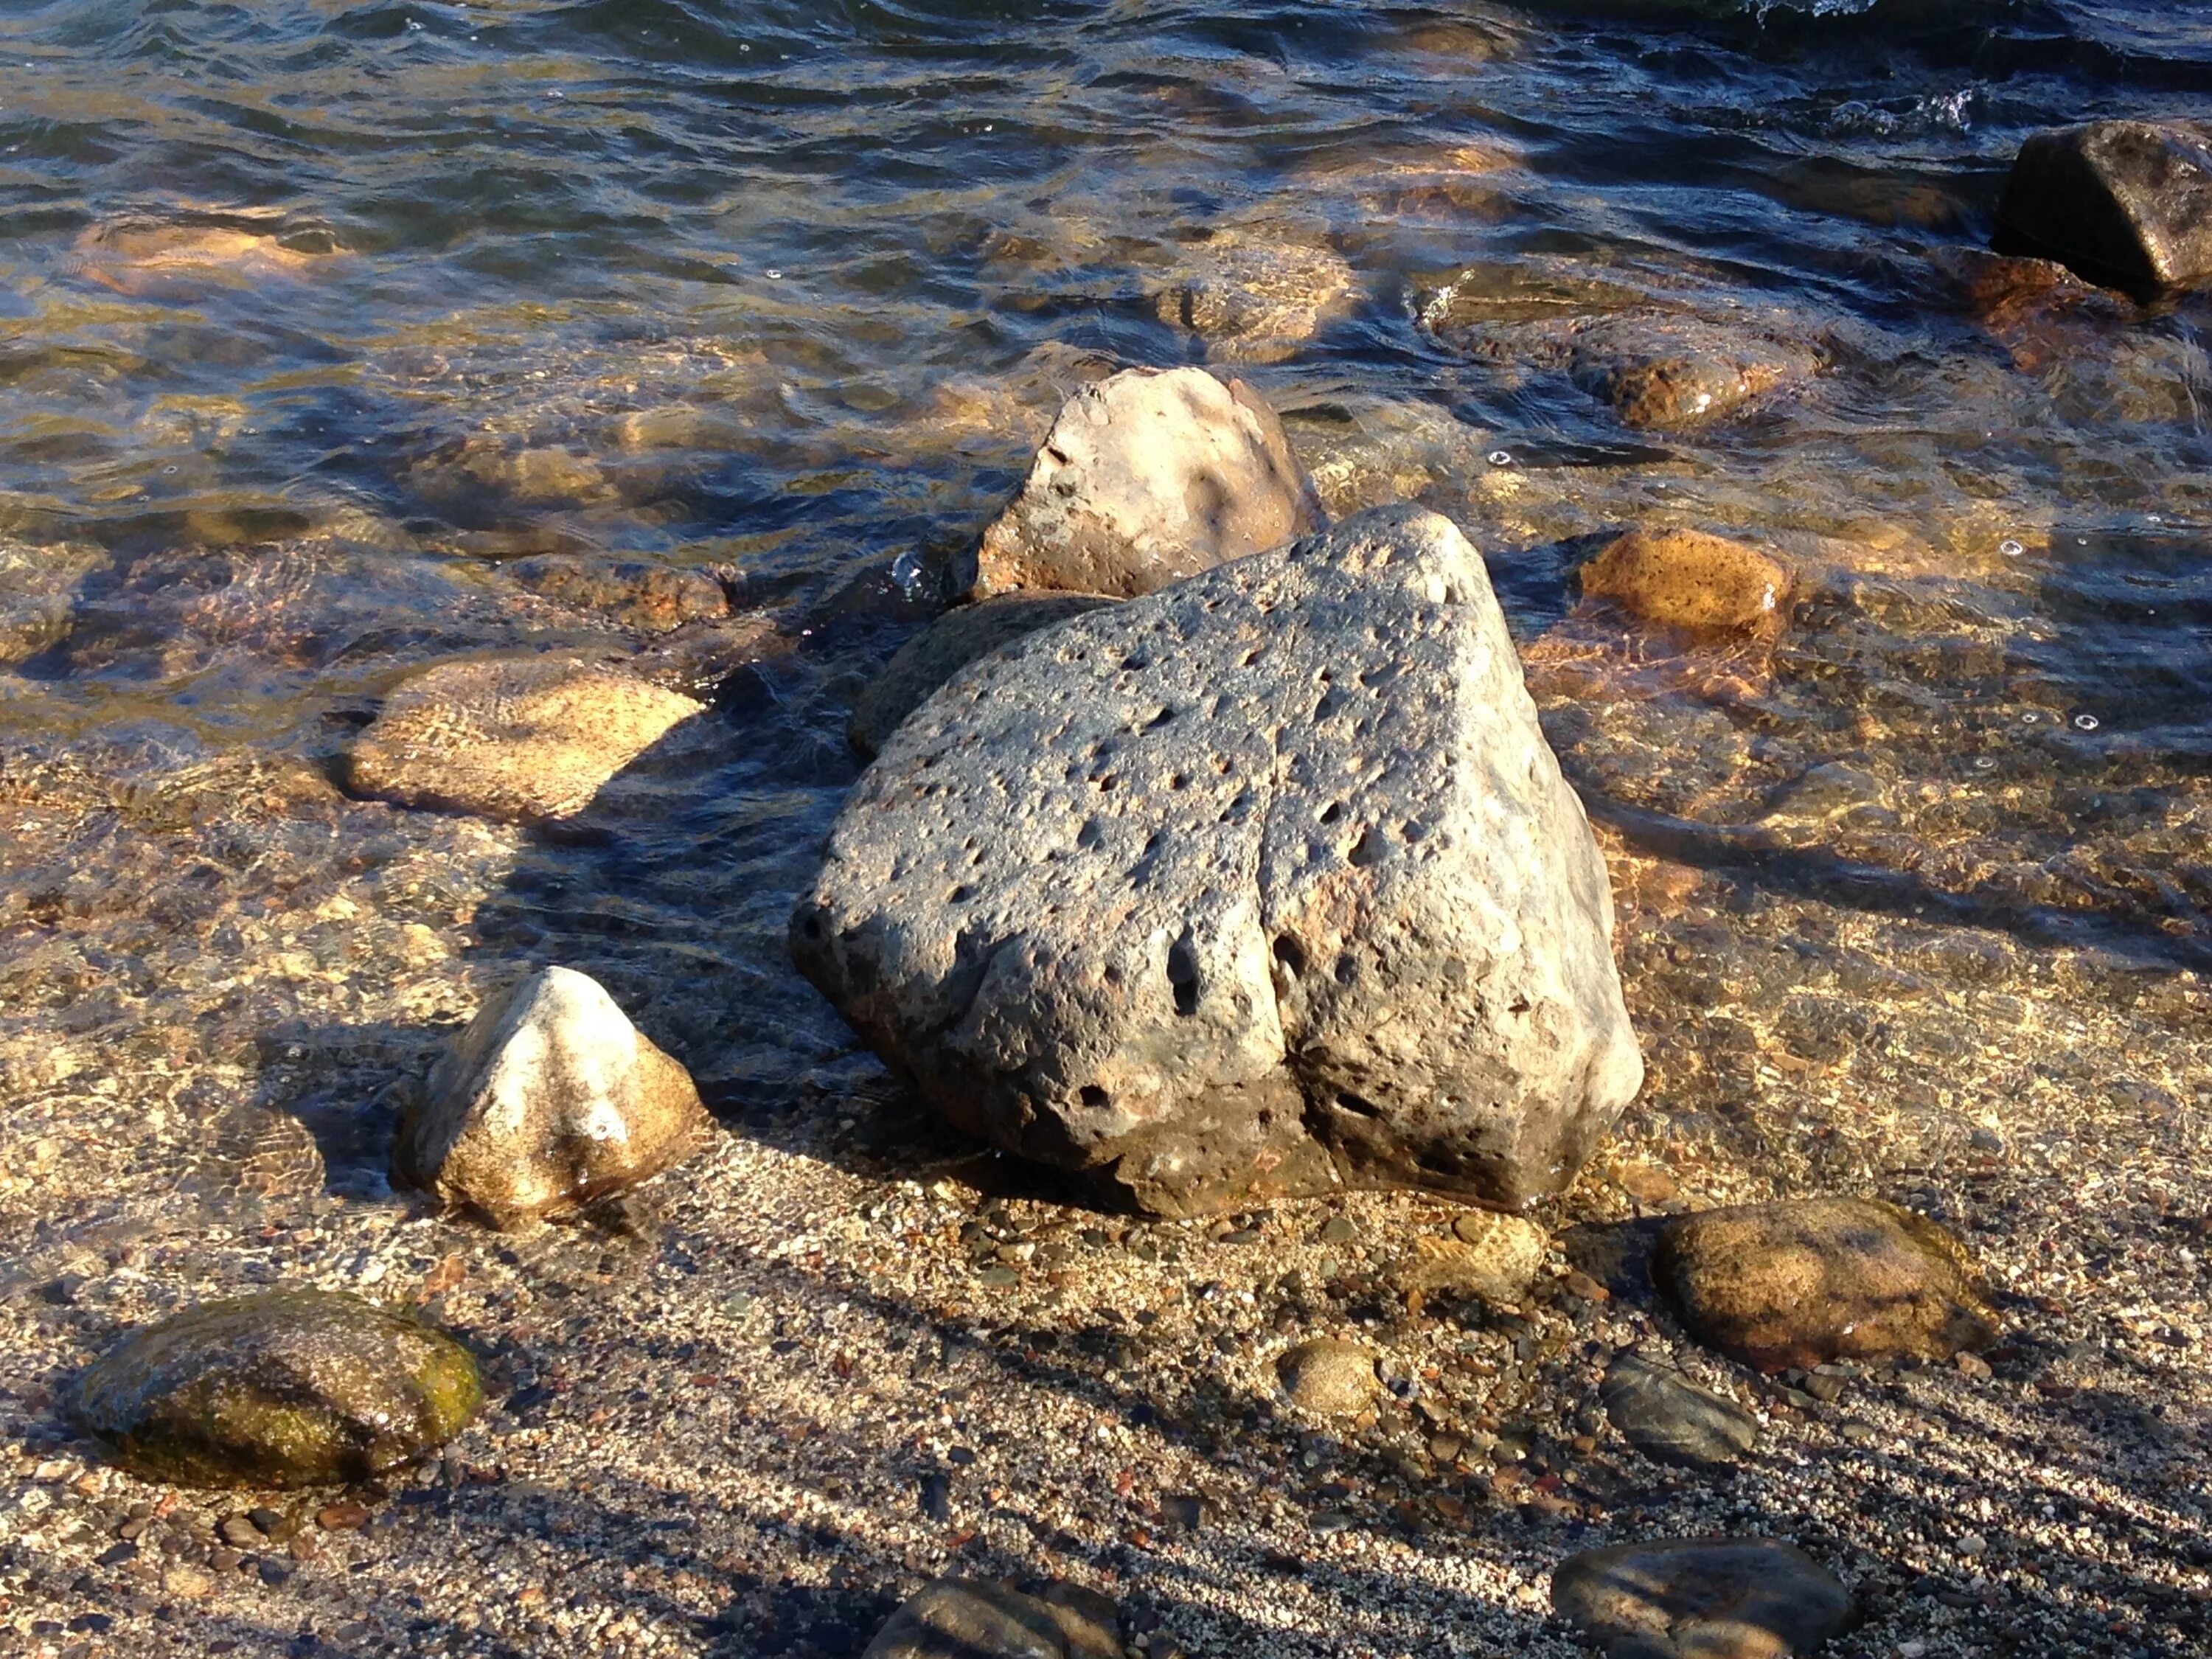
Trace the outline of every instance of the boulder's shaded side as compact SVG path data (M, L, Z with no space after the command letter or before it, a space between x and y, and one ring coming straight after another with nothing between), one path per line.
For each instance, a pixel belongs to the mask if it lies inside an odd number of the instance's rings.
M2014 163L1998 208L1996 242L1998 251L2056 259L2087 279L2148 298L2164 289L2199 285L2212 279L2212 123L2106 120L2038 133L2025 142Z
M1992 1343L1999 1325L1963 1245L1936 1222L1887 1203L1852 1197L1827 1197L1724 1208L1681 1218L1668 1225L1654 1254L1653 1274L1700 1341L1767 1372L1811 1366L1838 1358L1878 1360L1904 1356L1940 1359Z
M867 1647L862 1659L1120 1659L1121 1650L1117 1610L1105 1598L1073 1585L1054 1583L1036 1596L986 1580L945 1577L926 1585L896 1612Z
M483 1398L477 1367L469 1352L445 1334L352 1296L315 1291L281 1291L202 1305L131 1334L96 1362L79 1381L76 1418L128 1468L145 1478L197 1486L283 1487L366 1480L445 1443L472 1418Z
M1509 1207L1562 1188L1639 1084L1642 1069L1611 957L1607 878L1581 807L1545 744L1481 561L1449 520L1414 508L1373 511L1291 547L1206 572L1170 591L1074 619L969 666L907 720L856 787L833 830L822 875L793 914L793 956L856 1029L956 1124L1032 1158L1109 1176L1155 1213L1195 1213L1252 1194L1308 1191L1342 1182L1417 1184Z
M532 975L483 1007L436 1066L420 1097L405 1103L394 1144L393 1173L401 1181L510 1229L623 1191L680 1162L706 1143L713 1125L687 1071L634 1027L603 988L584 974L555 966Z
M1769 1540L1720 1538L1630 1543L1586 1552L1567 1559L1553 1573L1552 1596L1557 1613L1593 1638L1610 1659L1799 1659L1858 1623L1859 1611L1847 1587L1795 1547Z
M948 611L904 643L856 700L848 726L848 740L862 757L872 757L899 724L957 672L969 663L1029 634L1117 601L1103 595L1022 592L1004 594Z
M1318 502L1271 407L1241 381L1224 383L1200 368L1126 370L1079 392L1065 404L1018 496L986 531L976 555L972 594L979 598L1019 589L1048 589L1126 597L1146 593L1221 562L1280 546L1323 522Z
M560 818L580 810L606 782L680 722L704 709L695 699L587 660L560 655L452 662L413 676L397 688L349 750L348 782L355 793L409 805L455 811L521 822Z

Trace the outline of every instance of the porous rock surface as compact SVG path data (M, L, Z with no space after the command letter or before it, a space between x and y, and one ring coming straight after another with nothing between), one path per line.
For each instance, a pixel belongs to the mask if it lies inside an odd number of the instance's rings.
M1823 1197L1718 1209L1682 1218L1668 1225L1653 1255L1653 1274L1700 1341L1767 1372L1804 1368L1838 1359L1881 1360L1905 1356L1939 1360L1990 1345L1998 1336L1998 1322L1964 1246L1937 1223L1894 1205L1855 1197Z
M75 1401L76 1420L128 1469L148 1479L195 1486L282 1487L366 1480L445 1443L474 1415L483 1399L477 1366L468 1351L444 1334L348 1294L288 1289L197 1306L128 1335L88 1370L78 1383Z
M584 808L604 785L681 721L703 711L704 705L688 696L593 662L571 656L476 659L442 665L410 678L396 689L349 751L349 783L355 793L409 805L456 811L522 822L562 818Z
M605 990L586 975L556 966L534 973L484 1006L437 1064L420 1097L405 1103L394 1144L393 1173L401 1181L510 1229L617 1194L679 1163L706 1143L713 1125L687 1071L635 1028Z
M1542 1267L1549 1241L1543 1229L1523 1218L1483 1211L1470 1211L1455 1219L1451 1237L1420 1237L1414 1239L1413 1250L1393 1271L1393 1283L1416 1309L1431 1296L1471 1297L1492 1304L1507 1305L1519 1303Z
M971 595L979 598L1019 589L1052 589L1127 597L1146 593L1218 563L1279 547L1323 522L1318 502L1273 410L1242 381L1223 382L1200 368L1128 369L1078 392L1063 406L1018 497L986 531L976 552Z
M1569 1557L1553 1573L1552 1598L1557 1613L1592 1638L1609 1659L1799 1659L1857 1623L1858 1609L1846 1586L1796 1547L1771 1540L1715 1538L1630 1542Z
M933 1581L902 1604L870 1643L862 1659L1121 1659L1119 1617L1110 1601L1079 1586L1054 1582L1034 1595L988 1580L947 1577Z
M904 643L856 700L848 726L848 738L857 754L872 758L899 724L951 676L969 662L1030 633L1117 601L1103 595L1018 592L1000 595L948 611Z
M822 875L793 915L794 958L870 1043L956 1124L1029 1157L1109 1176L1154 1213L1194 1214L1251 1194L1310 1191L1342 1182L1420 1185L1509 1207L1562 1187L1640 1083L1642 1066L1612 963L1607 877L1580 805L1545 744L1481 560L1448 520L1403 507L1369 513L1287 549L1211 570L1168 592L1078 618L970 666L902 726L853 793L833 830Z
M2089 123L2035 134L2021 145L1999 204L1996 237L1998 250L2056 259L2087 278L2147 298L2165 289L2194 286L2212 279L2212 123L2116 119Z

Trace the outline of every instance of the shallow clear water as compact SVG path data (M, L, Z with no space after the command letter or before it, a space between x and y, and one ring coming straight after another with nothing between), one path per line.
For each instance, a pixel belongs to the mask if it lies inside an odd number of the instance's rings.
M0 789L11 834L0 893L15 1083L63 1093L133 1046L201 1097L289 1104L374 1163L375 1095L491 975L519 958L572 960L605 975L732 1106L878 1087L872 1065L787 965L781 919L853 771L840 725L861 677L935 602L935 573L1004 499L1061 395L1116 362L1208 362L1248 375L1279 406L1333 509L1412 496L1456 515L1484 548L1524 644L1560 622L1593 538L1631 521L1684 522L1771 542L1798 569L1797 615L1771 663L1723 684L1699 670L1537 682L1562 758L1626 851L1710 872L1704 899L1667 898L1626 947L1662 1117L1742 1089L1669 1058L1712 1040L1638 963L1690 934L1757 1043L1860 1000L1832 937L1795 945L1796 977L1755 966L1802 915L2072 948L2124 975L2204 964L2209 542L2206 307L2013 290L1976 262L2009 155L2039 125L2112 112L2212 114L2212 32L2168 4L1901 0L1824 4L782 4L49 0L0 15ZM553 839L345 800L325 781L344 740L404 672L490 645L580 643L627 651L723 700L711 741L625 779L593 833ZM1577 369L1572 341L1594 316L1774 364L1779 388L1689 429L1631 428ZM681 627L639 606L634 561L706 572L724 598Z

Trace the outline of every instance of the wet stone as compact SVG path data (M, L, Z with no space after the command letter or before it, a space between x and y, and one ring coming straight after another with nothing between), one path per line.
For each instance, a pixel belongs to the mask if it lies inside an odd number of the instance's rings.
M1157 309L1163 320L1188 328L1205 341L1209 362L1269 363L1291 358L1326 325L1347 309L1358 283L1350 264L1324 241L1292 226L1259 223L1224 227L1189 252L1188 275L1160 295Z
M1276 1372L1287 1398L1299 1408L1326 1416L1356 1416L1372 1405L1381 1388L1372 1352L1359 1345L1332 1339L1315 1339L1292 1347L1276 1360Z
M1600 1644L1609 1659L1799 1659L1857 1623L1858 1610L1846 1587L1793 1546L1760 1539L1701 1539L1625 1544L1572 1555L1553 1573L1552 1595L1555 1612Z
M635 1028L599 983L572 969L554 966L529 975L483 1008L432 1072L420 1095L404 1105L395 1141L392 1169L398 1180L509 1229L609 1198L678 1164L708 1144L713 1124L686 1070Z
M1764 1370L1807 1370L1835 1359L1882 1360L1906 1355L1938 1360L1990 1346L1999 1334L1996 1317L1964 1245L1936 1223L1893 1205L1857 1198L1817 1198L1706 1212L1675 1220L1663 1231L1654 1255L1654 1276L1701 1342Z
M1713 1469L1731 1465L1753 1449L1758 1437L1758 1420L1743 1408L1695 1386L1672 1367L1632 1353L1618 1355L1607 1367L1600 1391L1609 1419L1637 1450L1656 1462Z
M1052 1583L1033 1595L982 1579L941 1578L927 1585L897 1610L866 1648L863 1659L1121 1659L1120 1620L1110 1601L1074 1585Z
M1778 558L1757 547L1694 530L1677 528L1638 528L1613 541L1578 573L1584 597L1604 599L1640 620L1693 634L1767 632L1776 629L1785 615L1791 586L1790 572Z
M1077 392L1063 407L1018 495L982 535L969 591L976 599L1022 588L1125 596L1146 593L1215 565L1282 545L1322 523L1319 505L1272 408L1241 381L1223 382L1198 368L1127 370Z
M563 818L582 810L607 782L681 722L704 711L695 699L586 659L560 655L477 660L442 665L408 678L388 696L376 719L353 744L348 757L348 781L354 793L405 805L454 811L520 822Z
M1778 390L1808 380L1820 366L1817 353L1801 344L1695 318L1633 316L1601 319L1579 333L1570 371L1577 386L1611 406L1623 424L1633 428L1691 430L1740 414Z
M110 1448L122 1466L145 1478L191 1486L284 1487L364 1480L443 1444L474 1415L483 1399L475 1362L452 1338L352 1296L315 1291L277 1291L192 1309L125 1337L84 1374L76 1390L75 1413L82 1427ZM241 1515L232 1518L261 1543L260 1531Z
M847 728L848 739L859 755L871 758L907 717L966 665L1021 638L1070 618L1117 602L1104 595L1020 592L1001 594L945 613L904 643L856 700Z
M2094 122L2035 134L2026 142L2015 159L1998 208L1996 244L1999 251L2058 260L2083 276L2148 298L2162 289L2199 285L2212 278L2212 123L2119 119Z

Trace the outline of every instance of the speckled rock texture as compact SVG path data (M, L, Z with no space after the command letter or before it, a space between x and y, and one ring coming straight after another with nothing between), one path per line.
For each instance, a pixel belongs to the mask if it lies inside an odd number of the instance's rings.
M1279 1356L1275 1368L1285 1395L1297 1407L1324 1416L1354 1416L1370 1407L1381 1389L1373 1352L1355 1343L1320 1337L1297 1345Z
M1031 633L1117 601L1103 595L1018 592L1004 594L947 611L904 643L856 700L847 728L848 740L860 756L872 758L901 722L956 672L969 663Z
M483 1400L476 1363L466 1349L445 1334L351 1295L289 1289L204 1304L131 1334L108 1352L82 1376L75 1401L76 1420L134 1473L150 1480L193 1486L285 1487L365 1480L441 1445L470 1420Z
M1076 1586L1054 1583L1034 1595L987 1580L947 1577L928 1583L898 1609L867 1647L862 1659L1121 1659L1118 1616L1106 1598Z
M1695 635L1776 633L1784 619L1791 589L1791 574L1778 558L1750 544L1693 530L1656 527L1632 530L1613 541L1577 573L1584 598L1602 599L1642 621Z
M420 1096L404 1104L394 1145L393 1170L398 1181L481 1215L502 1229L519 1227L621 1192L683 1161L706 1144L713 1125L687 1071L635 1028L605 990L586 975L554 966L533 974L483 1007L435 1066Z
M563 818L581 810L617 773L704 706L690 697L585 659L553 655L472 660L435 666L405 681L387 697L376 720L356 739L348 757L349 787L359 795L517 822Z
M1340 1182L1421 1185L1507 1208L1562 1188L1640 1084L1642 1066L1612 962L1607 878L1580 805L1545 744L1481 560L1448 520L1415 508L1382 508L1284 550L1211 570L1168 592L1076 619L970 667L903 725L848 799L790 933L796 962L869 1042L957 1125L1030 1158L1107 1176L1154 1213L1195 1214L1252 1194L1317 1190Z
M1964 1245L1936 1223L1894 1205L1856 1197L1825 1197L1731 1207L1685 1217L1668 1224L1654 1254L1653 1273L1700 1341L1769 1373L1842 1359L1879 1360L1905 1356L1939 1359L1988 1346L1998 1336L1998 1322Z
M2115 119L2037 133L2024 143L2013 165L1998 210L1996 242L2000 251L2057 259L2087 278L2148 298L2162 289L2197 286L2212 280L2212 123Z
M1475 1210L1456 1218L1451 1237L1421 1237L1414 1239L1413 1250L1394 1270L1392 1282L1416 1310L1430 1297L1474 1297L1494 1305L1518 1304L1542 1267L1549 1241L1543 1229L1523 1218Z
M1281 546L1324 522L1316 498L1271 407L1241 381L1223 382L1200 368L1127 370L1077 392L1062 408L1018 496L987 530L976 554L971 594L979 598L1019 589L1052 589L1127 597L1146 593L1222 562Z
M1793 1546L1763 1539L1701 1539L1631 1543L1585 1552L1566 1559L1553 1572L1552 1590L1554 1610L1596 1641L1608 1659L1801 1659L1858 1622L1856 1606L1845 1585Z

